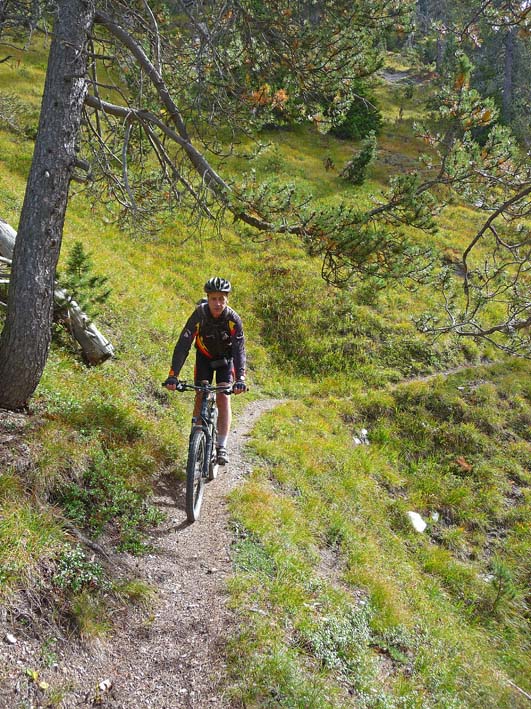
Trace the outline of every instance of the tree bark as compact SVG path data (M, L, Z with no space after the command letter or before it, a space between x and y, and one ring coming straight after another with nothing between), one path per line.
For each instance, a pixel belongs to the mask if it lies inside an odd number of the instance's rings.
M517 28L511 28L508 32L504 40L505 51L503 84L502 91L502 117L505 123L509 124L513 116L514 72L514 66L516 42Z
M47 359L51 337L55 273L60 250L69 186L76 159L76 144L87 87L87 44L95 13L94 0L58 0L36 142L13 257L6 321L0 341L0 408L15 409L25 406L38 385Z
M81 347L82 353L86 362L91 365L99 365L114 355L114 347L104 336L86 314L72 298L70 294L65 291L56 283L54 294L54 320L62 323ZM0 219L0 256L11 261L17 234L15 230L8 224Z

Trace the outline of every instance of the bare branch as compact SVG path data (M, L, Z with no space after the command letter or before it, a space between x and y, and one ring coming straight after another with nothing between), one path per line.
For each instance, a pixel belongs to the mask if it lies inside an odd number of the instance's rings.
M125 189L129 196L132 210L134 215L138 212L134 196L132 192L129 184L127 164L127 154L132 125L131 121L127 120L122 151L122 172Z
M495 210L489 217L471 241L463 253L462 261L463 263L465 276L464 281L464 289L466 294L469 288L469 271L467 261L470 254L486 232L492 229L493 222L501 215L505 213L513 205L519 202L531 193L531 185L529 185L519 191Z
M162 102L176 126L179 134L185 142L189 143L190 139L183 119L179 110L173 101L165 83L159 72L153 65L143 50L130 34L103 12L97 11L95 15L95 22L101 24L118 39L126 47L127 47L151 80Z
M155 16L147 0L141 0L145 10L149 17L153 26L153 32L155 40L154 43L155 63L155 67L160 76L162 74L161 57L161 41L159 29Z
M166 136L183 148L204 181L211 188L215 188L220 194L224 191L228 191L229 187L213 169L199 151L193 145L190 140L183 137L150 111L121 106L104 101L88 94L85 101L87 105L126 120L135 119L140 123L148 122L160 129Z

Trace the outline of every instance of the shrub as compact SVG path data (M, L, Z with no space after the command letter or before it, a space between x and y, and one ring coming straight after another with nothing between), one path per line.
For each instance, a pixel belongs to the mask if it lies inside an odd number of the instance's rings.
M376 136L374 131L370 131L367 137L362 141L361 148L347 163L341 172L340 175L353 184L358 185L363 183L366 177L367 168L374 160L376 156L376 151L377 145Z
M148 526L156 524L162 519L157 509L148 503L142 492L132 489L115 469L116 462L109 455L102 451L96 454L91 464L84 473L81 483L69 482L56 492L56 497L68 517L78 524L90 528L93 533L100 534L108 523L112 523L118 528L120 539L119 548L137 554L146 548L142 538L142 531Z
M333 127L330 132L334 136L341 139L347 139L360 140L368 136L372 130L376 135L380 133L382 126L382 116L374 101L373 97L369 95L364 87L360 86L356 89L357 96L346 112L343 120Z
M86 314L95 318L98 314L98 307L106 302L110 295L111 291L107 286L108 278L95 274L91 255L85 251L81 242L76 241L73 245L67 260L66 268L63 275L58 275L61 287L67 292L70 300L75 300ZM68 302L64 305L68 307Z
M86 588L100 588L103 584L103 569L98 563L88 560L81 546L66 546L59 558L56 572L53 577L53 581L54 585L61 589L68 590L77 593Z

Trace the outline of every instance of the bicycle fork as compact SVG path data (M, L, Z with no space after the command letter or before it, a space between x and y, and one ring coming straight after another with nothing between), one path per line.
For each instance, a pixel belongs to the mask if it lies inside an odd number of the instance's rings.
M201 472L202 477L208 477L209 471L209 466L212 459L213 449L213 440L207 425L198 423L196 417L192 417L192 425L189 440L191 440L195 431L199 430L203 431L205 438L205 458L203 464L203 468Z

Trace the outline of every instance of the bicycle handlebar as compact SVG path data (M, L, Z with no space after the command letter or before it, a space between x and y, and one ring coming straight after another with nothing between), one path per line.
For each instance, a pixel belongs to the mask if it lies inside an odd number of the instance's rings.
M201 385L191 384L185 381L179 381L176 385L176 391L183 392L187 390L192 390L206 392L212 392L217 393L222 392L228 395L232 394L233 390L232 385L227 386L225 385L219 385L203 384ZM165 387L166 382L162 382L161 386Z

